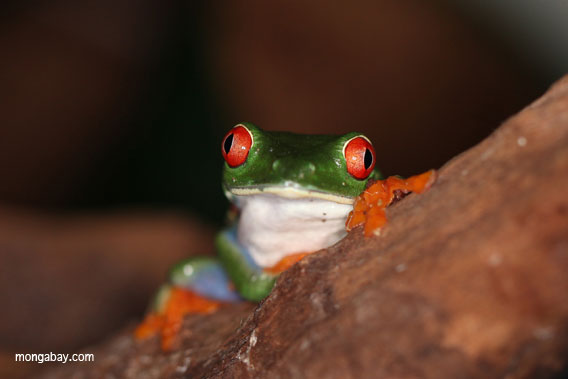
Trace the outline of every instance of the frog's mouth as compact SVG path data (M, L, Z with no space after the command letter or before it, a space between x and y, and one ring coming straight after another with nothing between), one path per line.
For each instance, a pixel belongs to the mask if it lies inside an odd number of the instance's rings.
M249 187L236 187L229 189L225 189L226 197L239 196L247 196L263 194L269 194L285 198L296 199L318 199L325 200L341 204L353 204L354 198L332 194L317 190L305 189L289 186L253 186Z

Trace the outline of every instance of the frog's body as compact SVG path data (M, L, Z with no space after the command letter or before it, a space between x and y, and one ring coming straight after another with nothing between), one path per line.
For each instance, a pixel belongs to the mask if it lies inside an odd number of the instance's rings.
M189 258L172 268L169 285L164 288L156 298L154 311L163 312L172 288L176 287L195 292L202 296L223 301L236 301L242 298L255 301L261 300L270 292L278 273L270 269L291 255L316 251L332 245L345 236L345 222L355 199L364 189L369 179L379 179L380 175L375 168L375 152L369 140L359 133L353 132L340 136L318 135L303 135L280 132L266 132L248 122L236 126L224 137L222 150L225 161L222 178L223 189L227 197L240 211L237 222L217 236L216 243L219 259L207 258Z
M359 133L353 132L340 136L318 135L303 135L281 132L266 132L248 122L235 126L225 137L222 148L225 161L222 178L222 185L227 198L241 211L236 224L218 235L216 242L221 264L234 284L238 293L246 299L258 301L268 294L277 275L265 271L291 254L314 252L334 244L345 236L345 221L352 208L354 198L364 189L368 178L379 178L379 173L375 169L375 153L369 140ZM191 273L186 279L185 287L191 287L191 277L196 271L187 267L193 263L190 258L178 271ZM357 171L358 179L349 172L350 168ZM214 297L206 291L199 291L202 295ZM232 296L227 295L220 298L224 300ZM352 162L347 161L346 154L351 158Z
M255 301L262 300L270 291L278 274L267 271L291 254L314 252L334 244L346 235L345 220L352 206L318 198L300 198L292 199L268 193L249 195L237 195L235 199L240 209L240 216L237 225L221 232L216 239L217 250L221 261L240 295L246 299Z

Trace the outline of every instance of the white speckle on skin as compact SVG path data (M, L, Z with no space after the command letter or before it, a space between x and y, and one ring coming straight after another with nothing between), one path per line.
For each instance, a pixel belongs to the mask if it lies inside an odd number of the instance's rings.
M194 270L192 266L190 265L185 265L183 269L184 275L189 276L191 276L193 274Z
M395 267L395 271L398 273L400 273L404 272L407 268L406 264L402 263L400 264Z
M526 137L522 136L520 136L519 138L518 136L517 142L518 146L522 147L526 146L527 142L527 141Z
M498 266L502 263L502 259L503 260L501 255L497 253L494 253L489 257L488 262L489 265L494 267Z
M469 172L469 171L468 169L464 169L463 171L462 169L461 175L463 176L467 176Z

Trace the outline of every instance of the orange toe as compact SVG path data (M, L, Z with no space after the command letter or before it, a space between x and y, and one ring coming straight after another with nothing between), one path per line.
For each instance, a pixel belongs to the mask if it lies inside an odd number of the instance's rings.
M144 339L155 335L159 333L161 336L161 346L164 351L170 350L174 343L182 325L184 316L191 313L206 314L215 312L220 307L222 303L218 301L209 299L199 295L192 291L177 287L172 287L169 297L162 312L158 313L150 313L140 325L136 329L134 333L136 339Z
M355 199L353 210L349 215L346 222L346 230L349 231L360 225L365 225L364 233L367 237L377 233L386 222L386 214L385 209L398 198L401 191L404 194L411 192L421 193L430 187L435 179L435 171L431 170L422 174L413 176L406 179L394 176L389 177L386 179L376 181Z

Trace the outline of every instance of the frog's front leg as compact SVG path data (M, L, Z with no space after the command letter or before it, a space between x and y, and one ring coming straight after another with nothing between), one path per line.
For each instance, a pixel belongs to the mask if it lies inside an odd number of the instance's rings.
M421 193L429 188L433 184L436 179L437 175L435 170L431 170L424 173L410 177L406 179L396 176L392 176L385 179L376 181L362 192L355 200L352 212L350 212L346 222L346 230L348 231L360 225L364 225L364 233L366 237L374 235L379 235L381 228L387 222L385 210L388 206L405 194L410 192Z
M150 311L143 322L139 325L135 332L136 338L143 339L159 333L161 336L162 350L169 350L173 344L182 324L184 315L191 313L207 314L216 311L223 303L241 301L241 297L237 294L221 264L217 259L206 257L192 257L179 262L171 269L168 284L162 286L154 298Z
M232 281L238 292L243 298L253 301L260 301L268 295L274 285L278 273L268 271L259 266L253 259L246 248L239 243L236 237L236 231L234 227L231 227L218 234L216 240L216 246L220 260Z

